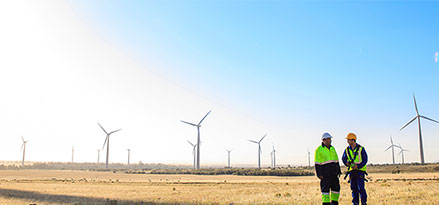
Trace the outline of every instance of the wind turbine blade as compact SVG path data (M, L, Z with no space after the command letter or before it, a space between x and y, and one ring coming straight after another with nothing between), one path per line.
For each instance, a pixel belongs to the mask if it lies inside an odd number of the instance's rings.
M210 110L200 121L198 124L199 125L203 122L205 118L209 115L212 110Z
M188 122L181 120L180 121L182 122L190 125L195 126L197 127L198 125Z
M265 134L261 139L259 142L260 142L265 138L267 134Z
M398 154L398 157L403 151L402 149Z
M401 130L405 128L407 126L412 122L415 120L416 120L417 116L414 117L414 118L405 125L399 130Z
M189 141L187 139L187 141L190 145L194 147L195 145Z
M393 145L392 145L388 147L385 151L389 150Z
M414 103L417 115L419 115L419 114L416 101L414 93L413 95Z
M108 134L109 135L116 132L121 131L123 129L119 129L114 131L113 131Z
M105 145L107 142L107 140L109 136L107 135L103 145L102 150L104 150Z
M21 138L24 144L25 141L23 137L21 135Z
M439 122L430 118L424 116L420 116L420 117L434 122L439 123Z
M107 131L98 123L98 124L104 132L108 135Z
M23 143L20 149L20 151L23 149L24 145L24 143Z
M391 136L390 138L392 146L393 144L393 140Z
M248 140L248 141L258 144L258 142L252 140Z

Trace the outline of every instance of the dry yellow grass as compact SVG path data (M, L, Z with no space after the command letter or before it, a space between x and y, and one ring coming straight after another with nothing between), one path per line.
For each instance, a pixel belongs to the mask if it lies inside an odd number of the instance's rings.
M242 204L320 204L321 197L317 177L278 177L264 176L260 177L248 176L206 176L184 175L139 175L105 172L71 171L23 170L15 171L0 171L0 204L104 204L116 199L121 204L134 204L142 202L162 203L205 204L227 204L231 203ZM439 173L408 173L406 174L370 174L372 181L365 185L369 195L369 204L439 204ZM341 181L342 186L340 204L350 204L351 199L349 187L346 181ZM431 179L429 180L407 180L409 179Z

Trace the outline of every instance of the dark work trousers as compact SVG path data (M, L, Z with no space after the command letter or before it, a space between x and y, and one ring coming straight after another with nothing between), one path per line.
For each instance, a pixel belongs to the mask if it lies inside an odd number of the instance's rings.
M331 197L331 200L332 204L338 204L338 198L340 190L340 186L339 179L337 175L333 175L335 176L324 176L322 180L320 181L320 185L322 194L328 193L328 195L331 191L331 194L336 194L337 196L335 202L333 197ZM322 204L331 204L329 203L325 202Z
M365 185L364 174L359 174L350 177L350 185L352 192L352 204L357 205L359 205L359 200L361 195L361 203L362 205L366 205L367 201L367 194L365 189Z

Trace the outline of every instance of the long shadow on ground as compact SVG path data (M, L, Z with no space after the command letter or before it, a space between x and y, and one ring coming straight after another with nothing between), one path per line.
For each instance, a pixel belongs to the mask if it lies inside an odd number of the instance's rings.
M154 204L181 204L179 203L164 203L156 202L138 201L122 200L118 200L107 198L86 197L80 196L61 195L53 194L48 194L31 191L27 191L12 189L4 189L0 188L0 197L9 198L13 198L23 200L27 200L35 204L42 203L68 204L96 204L115 205L128 204L126 205Z

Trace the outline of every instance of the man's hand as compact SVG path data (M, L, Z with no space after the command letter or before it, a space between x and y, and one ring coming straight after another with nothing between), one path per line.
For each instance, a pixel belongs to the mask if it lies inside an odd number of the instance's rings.
M355 169L355 170L359 168L357 167L359 166L355 165L351 168L354 169Z
M323 176L318 176L318 177L321 181L323 178Z

